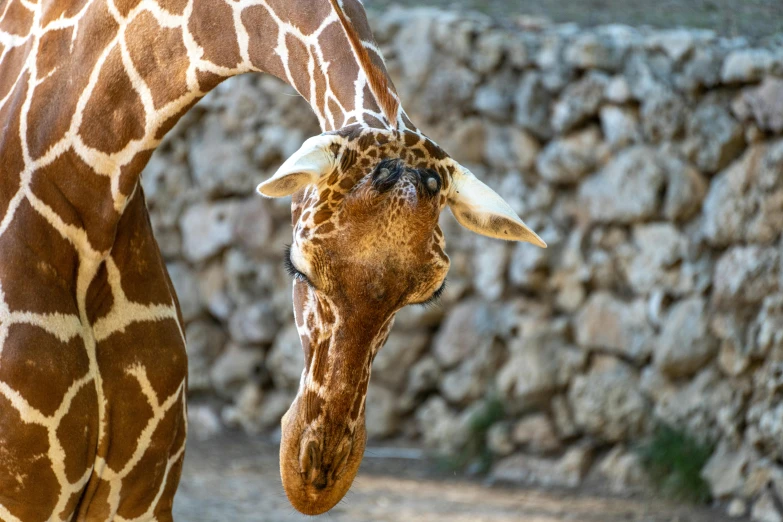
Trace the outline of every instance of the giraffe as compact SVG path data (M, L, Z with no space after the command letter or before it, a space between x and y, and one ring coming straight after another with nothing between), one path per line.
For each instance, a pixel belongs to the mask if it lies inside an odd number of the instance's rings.
M415 127L401 106L359 0L0 0L0 501L0 520L6 522L51 521L170 521L185 452L187 367L183 323L177 299L153 235L140 182L142 170L168 130L200 99L228 77L250 72L268 72L290 83L310 104L324 132L310 139L257 191L267 197L292 196L293 242L285 258L293 280L294 316L306 362L297 396L282 421L281 476L288 499L302 514L320 514L330 509L344 496L358 469L365 445L364 406L372 359L388 337L396 312L407 304L432 300L442 291L449 263L437 218L447 205L461 225L482 235L546 246L503 200Z

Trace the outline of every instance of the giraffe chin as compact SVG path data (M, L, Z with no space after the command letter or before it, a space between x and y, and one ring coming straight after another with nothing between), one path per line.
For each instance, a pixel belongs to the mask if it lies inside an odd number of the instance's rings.
M302 514L311 516L323 514L331 509L341 501L350 488L361 464L366 443L366 434L363 416L358 420L353 434L335 442L335 437L324 437L321 429L313 429L304 422L299 410L299 402L297 398L283 418L282 423L282 436L280 448L280 470L283 487L291 505ZM330 428L329 433L336 432Z

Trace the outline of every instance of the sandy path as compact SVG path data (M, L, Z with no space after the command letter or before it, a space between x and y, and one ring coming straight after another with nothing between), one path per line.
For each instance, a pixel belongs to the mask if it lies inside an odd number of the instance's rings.
M346 499L321 519L332 522L558 522L727 522L731 520L714 511L674 506L648 499L618 499L580 492L544 491L536 489L488 488L477 483L435 475L427 461L404 461L374 458L368 454L359 475ZM194 441L189 444L184 476L175 504L175 519L181 522L280 522L310 520L292 509L284 495L278 474L277 447L271 443L238 435L231 435L205 442Z

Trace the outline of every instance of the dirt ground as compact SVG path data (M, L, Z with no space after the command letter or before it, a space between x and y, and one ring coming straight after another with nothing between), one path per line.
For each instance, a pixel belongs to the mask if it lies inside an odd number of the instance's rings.
M723 35L737 35L759 38L783 32L783 1L779 0L432 0L425 2L414 0L365 0L365 5L368 9L388 7L394 5L419 6L427 5L456 10L473 9L507 20L516 15L542 16L559 23L572 22L587 26L614 23L634 25L648 25L666 28L684 26L712 29Z
M672 505L653 499L624 499L586 492L545 491L539 489L491 487L437 473L432 463L425 460L406 460L379 458L383 452L369 448L366 453L362 468L351 490L341 503L321 519L332 522L663 522L727 522L731 520L712 510ZM208 441L193 441L189 443L183 479L175 502L175 520L182 522L285 522L311 519L294 511L285 497L278 473L277 446L269 441L230 433Z

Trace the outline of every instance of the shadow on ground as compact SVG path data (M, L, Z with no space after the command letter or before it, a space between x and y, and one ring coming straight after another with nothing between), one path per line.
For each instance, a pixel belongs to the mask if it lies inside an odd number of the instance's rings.
M431 462L424 460L399 460L373 457L369 449L359 475L346 499L321 519L332 522L618 522L727 522L731 520L711 510L669 505L659 500L613 498L586 492L543 491L539 489L487 487L480 484L436 474ZM278 474L277 446L270 442L229 433L211 441L189 441L183 478L175 503L175 520L191 522L280 522L314 520L294 511L285 497Z

